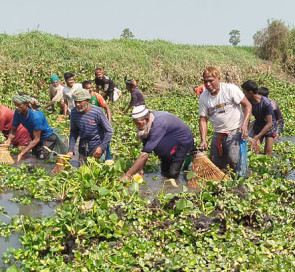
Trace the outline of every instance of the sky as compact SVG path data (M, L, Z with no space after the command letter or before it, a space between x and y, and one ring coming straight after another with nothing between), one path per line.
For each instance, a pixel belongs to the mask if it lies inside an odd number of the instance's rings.
M93 38L107 40L121 37L122 29L129 28L136 38L144 40L162 39L176 43L202 45L229 45L229 32L234 29L240 30L240 45L253 45L253 36L257 31L267 27L267 20L272 19L282 20L286 25L291 27L295 26L295 0L172 0L54 0L49 1L39 0L0 0L1 7L0 26L0 33L14 34L32 30L36 30L68 37Z

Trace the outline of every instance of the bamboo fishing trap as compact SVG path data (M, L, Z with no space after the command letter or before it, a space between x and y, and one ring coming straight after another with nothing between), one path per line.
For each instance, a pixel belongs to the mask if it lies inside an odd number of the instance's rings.
M228 179L228 178L224 172L223 172L216 166L213 163L208 157L206 153L201 149L196 149L193 153L193 158L191 172L192 170L195 174L192 178L187 181L188 186L191 187L199 189L203 186L205 185L207 180L220 181L223 179Z
M13 158L12 158L8 149L9 146L5 144L0 144L0 162L1 164L5 163L9 164L13 164L14 162Z
M52 173L54 174L58 173L63 170L66 166L70 166L69 165L70 156L65 154L58 154L57 156L57 160L55 165L51 172Z

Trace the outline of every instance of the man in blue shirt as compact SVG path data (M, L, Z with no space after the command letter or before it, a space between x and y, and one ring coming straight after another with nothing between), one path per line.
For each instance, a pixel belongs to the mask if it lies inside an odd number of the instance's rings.
M13 101L16 107L13 118L12 123L12 128L7 140L6 143L9 144L14 137L18 126L21 124L27 129L30 134L32 140L29 145L22 149L18 156L17 161L21 159L25 153L32 149L32 153L37 156L38 159L45 159L49 156L50 152L42 147L45 145L50 149L53 149L56 143L56 136L53 132L52 128L48 124L46 119L44 115L41 111L37 110L33 110L29 105L31 98L27 94L21 93L16 93L13 97Z
M168 112L162 111L150 111L143 105L141 105L133 108L132 115L133 121L137 129L137 139L143 141L143 147L142 152L131 167L126 173L122 179L123 180L127 179L137 172L142 170L148 158L149 154L153 151L161 160L161 172L163 176L170 178L177 178L180 172L181 167L186 156L193 148L193 137L192 133L186 124L176 116Z
M82 88L78 88L73 94L75 106L71 112L70 118L71 120L71 124L68 155L72 156L74 152L74 147L78 136L80 136L79 149L79 162L81 166L85 161L86 157L91 156L99 158L105 150L108 143L111 139L112 135L112 128L104 113L102 109L89 103L90 96L89 91Z

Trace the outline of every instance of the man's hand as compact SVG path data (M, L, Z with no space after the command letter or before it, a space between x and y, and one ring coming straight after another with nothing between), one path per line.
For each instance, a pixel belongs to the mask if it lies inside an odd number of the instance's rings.
M129 177L129 176L125 174L120 180L122 182L123 182L131 177Z
M253 137L251 141L251 145L250 148L253 152L254 150L254 153L258 154L259 152L259 146L260 142L259 138L255 137Z
M204 141L202 141L198 146L199 147L203 147L201 148L207 149L207 143Z
M65 155L70 156L71 159L73 155L73 152L69 152Z
M24 152L23 154L22 152L18 154L17 158L17 162L19 162L22 158L24 154Z
M94 151L93 153L93 157L98 158L102 155L103 151L101 148L102 147L97 146Z
M248 129L246 125L241 125L239 129L239 130L241 133L241 138L244 140L246 140L248 136Z
M12 140L8 139L4 141L3 144L9 146L11 142L11 141Z

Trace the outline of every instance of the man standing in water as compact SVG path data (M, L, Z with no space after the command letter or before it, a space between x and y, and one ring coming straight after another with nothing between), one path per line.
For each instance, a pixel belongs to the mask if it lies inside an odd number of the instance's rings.
M161 159L161 174L166 177L171 178L177 178L180 172L180 170L187 154L193 149L193 136L188 126L178 117L166 111L152 111L147 109L144 104L139 106L133 107L132 114L133 121L137 129L137 139L143 141L143 148L141 153L131 167L125 174L122 179L122 181L129 178L134 174L142 170L151 152L154 152Z
M209 119L213 126L214 131L211 142L210 157L214 164L221 169L225 168L228 163L232 169L235 170L237 165L239 152L239 142L240 138L246 139L248 136L248 131L247 129L251 112L251 105L241 90L236 85L227 83L220 82L220 72L214 67L207 67L203 73L203 80L205 88L199 99L199 128L201 139L200 147L207 148L206 138L207 134L207 120ZM242 112L241 105L243 109Z
M90 104L89 101L91 97L88 90L80 88L73 93L73 98L75 105L71 113L70 118L71 123L70 127L69 148L68 155L72 156L74 152L74 147L78 136L80 136L79 147L79 164L82 165L85 161L87 156L92 156L99 159L105 150L108 143L111 139L112 135L112 128L101 108Z

